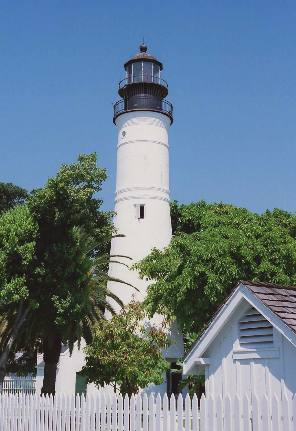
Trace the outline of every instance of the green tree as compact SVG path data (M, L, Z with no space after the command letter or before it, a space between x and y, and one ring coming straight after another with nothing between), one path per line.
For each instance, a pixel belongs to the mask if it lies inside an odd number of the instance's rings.
M253 280L271 282L287 285L296 283L296 215L277 209L259 215L246 209L220 203L216 204L208 204L202 201L188 205L180 205L175 202L172 206L172 216L174 235L170 245L163 251L155 250L138 265L141 275L153 281L148 290L146 304L150 313L158 312L177 319L185 334L190 338L190 333L199 333L221 303L239 280Z
M2 241L0 245L2 259L0 263L0 307L5 311L7 319L2 321L2 330L1 343L5 347L9 339L9 350L20 348L25 354L31 351L32 345L41 346L44 355L45 369L42 393L54 393L57 364L59 359L62 343L67 343L72 348L75 341L80 341L81 337L90 338L92 324L103 317L105 308L109 306L106 297L107 265L99 267L98 262L99 258L108 252L113 229L111 218L112 214L101 210L102 201L96 195L106 177L106 171L97 166L95 154L79 156L78 162L71 165L63 165L55 177L49 179L44 187L33 192L29 197L26 205L18 207L4 214ZM22 256L10 257L9 253L17 253L19 242L21 252L29 250L31 254L26 257L26 265L18 266ZM7 354L0 356L0 370L7 366ZM20 221L11 217L16 214L24 214ZM5 247L7 242L12 244L8 251ZM26 231L27 223L32 231ZM8 338L12 330L13 337Z
M28 200L28 206L33 217L37 224L39 233L36 243L36 266L38 270L38 275L34 280L33 290L39 294L39 306L35 316L34 328L38 328L37 334L42 340L45 366L42 393L54 393L56 371L62 344L67 343L72 348L75 341L79 341L88 329L89 323L97 316L102 316L102 302L98 303L98 290L103 286L97 286L97 291L94 291L92 269L95 257L108 251L113 228L111 221L112 214L101 210L102 201L95 194L100 191L103 182L106 178L105 170L97 166L95 154L80 156L77 163L69 165L63 165L55 177L49 179L45 186L41 189L34 191Z
M6 183L0 182L0 214L5 211L9 210L10 209L16 205L24 203L28 197L28 192L24 189L11 183Z
M8 359L29 315L36 309L37 304L34 298L30 294L30 286L31 280L34 275L36 243L38 230L37 225L31 215L26 205L16 207L3 213L0 217L0 327L0 385L4 379Z
M147 322L145 324L145 314L142 306L138 303L132 303L118 314L113 316L111 320L101 320L96 326L91 344L86 347L86 364L83 370L89 381L101 386L112 384L119 387L121 393L131 395L138 392L139 388L145 387L150 383L161 384L163 381L163 373L168 369L168 364L163 357L162 350L167 345L167 340L164 328L158 328Z

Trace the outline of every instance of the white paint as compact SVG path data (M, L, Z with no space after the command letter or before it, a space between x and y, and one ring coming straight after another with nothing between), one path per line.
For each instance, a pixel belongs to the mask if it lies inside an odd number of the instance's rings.
M271 397L253 395L253 400L246 396L225 397L217 396L201 397L199 409L196 395L191 399L188 394L185 398L180 395L177 400L173 395L169 401L167 397L141 395L124 398L115 394L108 396L99 391L95 396L77 397L68 395L49 397L30 395L26 396L6 395L0 394L0 431L45 431L74 430L73 423L77 431L87 430L150 431L210 431L214 430L237 431L291 431L295 429L296 413L296 398L284 396L281 400L275 394Z
M78 344L76 341L71 355L68 346L63 345L57 368L56 383L56 394L61 394L70 395L75 394L76 380L76 374L81 371L85 363L84 349L86 344L83 338L80 344L80 348L78 348ZM37 361L36 390L36 394L41 394L41 390L43 385L44 369L43 354L38 354ZM93 384L87 384L87 393L92 394L98 391L97 387Z
M264 396L271 397L276 393L280 400L286 395L290 397L296 393L296 370L295 366L296 350L290 328L283 326L283 322L261 303L250 291L241 285L225 304L192 350L184 360L184 374L206 373L206 396L218 394L243 397L246 393L252 400L255 395L260 398ZM247 348L239 343L239 323L251 305L256 308L273 326L273 342L267 345L261 344L257 347Z
M85 363L85 356L83 350L86 344L84 340L81 340L80 350L76 342L73 349L72 355L71 355L68 347L64 346L59 360L57 373L56 380L56 393L71 394L75 394L76 377L76 373L81 370Z
M115 282L110 282L108 286L110 290L120 297L125 304L129 303L132 299L143 301L149 282L140 279L137 272L128 269L135 263L147 256L153 248L162 249L168 245L171 239L171 225L169 201L169 158L168 131L170 124L170 119L165 115L160 113L147 111L136 111L120 115L116 120L116 124L118 132L116 189L115 198L115 217L114 222L117 233L125 236L112 239L111 255L128 256L124 258L116 258L124 264L111 263L109 272L110 276L120 279L138 288L139 292L131 287ZM144 205L144 219L138 218L138 205Z
M117 169L115 203L115 216L114 223L117 234L123 236L113 238L111 246L111 261L109 271L110 277L121 280L130 285L112 281L108 283L108 288L120 298L125 305L134 300L142 302L145 297L150 281L140 279L138 272L130 268L149 254L153 248L163 249L170 244L172 234L169 199L169 153L168 132L171 122L168 116L161 113L148 111L135 111L122 114L115 120L118 134L117 155ZM170 329L169 336L173 341L170 347L164 351L164 356L172 362L183 355L183 337L175 323ZM146 389L147 393L157 392L163 395L167 389L164 375L164 383L158 386L150 385ZM140 206L144 206L144 218L140 218ZM161 316L155 317L153 323L158 323L162 320ZM119 307L113 300L113 305L116 311L119 311ZM113 259L122 263L112 263L112 255Z

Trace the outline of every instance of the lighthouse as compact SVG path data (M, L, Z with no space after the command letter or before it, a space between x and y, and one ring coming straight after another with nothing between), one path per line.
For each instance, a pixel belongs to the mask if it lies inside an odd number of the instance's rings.
M113 122L117 129L117 168L115 202L115 216L114 223L117 233L112 240L108 288L120 298L123 303L127 304L133 300L143 301L150 281L140 279L139 274L133 268L134 263L138 262L148 255L153 248L162 249L169 244L172 236L169 199L169 150L168 133L173 121L173 106L166 98L168 94L168 85L162 77L163 64L149 53L145 44L141 44L138 53L124 64L125 78L119 82L118 92L121 99L114 104ZM66 393L71 394L86 390L85 378L81 373L85 361L83 349L85 343L83 339L80 347L77 342L71 356L68 346L64 346L60 357L56 382L56 393ZM182 335L174 323L170 329L171 344L164 352L164 356L172 365L172 369L176 368L175 361L183 355L183 344ZM180 375L168 372L162 385L151 385L143 390L161 393L172 392ZM37 366L36 393L40 393L44 374L43 355L38 355ZM93 385L88 385L86 392L90 393L97 390ZM120 311L119 306L114 302L114 309Z
M133 300L143 302L149 285L149 281L141 279L133 266L149 254L153 248L162 249L169 245L172 235L170 210L169 173L169 143L168 136L170 127L173 122L173 106L166 98L168 94L168 84L162 77L163 65L157 58L149 54L147 47L144 43L139 46L139 52L131 58L124 64L125 76L119 83L118 92L120 99L114 105L113 122L117 129L117 161L114 223L117 235L112 239L111 248L111 261L109 269L109 275L112 280L107 287L120 298L125 305ZM183 342L182 335L174 323L170 329L171 345L163 354L175 369L175 361L183 355ZM175 377L180 378L172 373L167 373L165 384L150 389L156 392L171 392L176 382ZM120 310L114 302L115 309Z
M130 286L117 282L110 282L109 287L126 305L133 299L141 301L144 299L148 284L146 280L141 280L136 271L130 269L133 264L139 261L149 254L153 248L162 249L169 244L172 236L169 200L169 148L168 133L173 120L173 106L166 98L168 94L168 84L162 77L163 65L158 59L149 54L145 44L141 44L138 53L131 58L124 64L125 76L119 83L118 93L121 98L114 105L113 121L117 129L117 164L114 225L118 236L112 239L111 256L117 256L121 263L111 263L109 272L110 276L135 286L138 290Z

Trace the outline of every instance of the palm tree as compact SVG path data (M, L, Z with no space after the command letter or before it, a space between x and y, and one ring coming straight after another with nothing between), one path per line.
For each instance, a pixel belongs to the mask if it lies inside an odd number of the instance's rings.
M46 326L43 336L42 348L45 366L44 367L44 375L42 391L43 394L55 394L55 389L56 373L63 342L67 344L71 354L76 341L80 347L81 338L85 340L88 345L92 340L93 328L98 321L106 318L106 310L112 315L116 314L111 302L112 301L122 308L124 305L118 296L117 296L107 288L108 281L114 281L138 289L126 282L108 275L109 263L115 263L129 266L121 262L117 259L122 256L111 256L107 253L99 254L92 246L85 254L89 260L89 269L81 306L84 311L81 320L69 320L66 327L61 331L55 323L53 318ZM87 241L84 241L84 248L86 248ZM127 259L132 259L126 256Z
M108 290L107 285L108 281L113 281L131 286L130 284L118 279L108 276L108 268L110 263L116 263L128 266L118 260L121 256L111 256L105 251L100 253L97 247L91 247L85 236L81 235L78 247L87 269L86 276L81 284L81 301L80 306L83 311L79 319L69 317L67 324L61 327L56 322L56 311L52 302L39 303L38 309L26 302L20 303L18 309L1 306L0 317L0 347L2 363L0 360L0 387L6 373L6 369L9 359L13 359L14 352L23 352L24 358L28 357L31 361L33 351L41 350L43 353L45 366L42 393L47 394L54 394L57 368L63 342L68 345L71 353L76 342L80 343L83 337L88 344L92 339L92 331L94 326L100 319L104 319L106 310L111 314L115 313L111 301L123 308L123 302L113 293ZM3 355L4 351L8 354Z

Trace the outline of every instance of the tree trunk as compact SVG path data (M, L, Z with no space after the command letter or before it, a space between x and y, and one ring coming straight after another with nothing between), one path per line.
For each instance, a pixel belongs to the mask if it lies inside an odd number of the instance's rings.
M22 302L19 307L17 315L11 329L2 345L2 351L0 355L0 391L2 390L3 382L6 374L7 362L11 351L17 338L19 332L22 326L26 319L27 315L29 311L29 308L24 308L24 304Z
M138 392L139 388L134 384L132 384L126 377L122 383L120 387L120 392L124 398L127 394L130 397Z
M43 350L44 354L43 355L45 367L44 365L44 371L43 386L41 392L43 394L48 394L55 395L56 373L62 346L61 337L53 331L43 340Z

